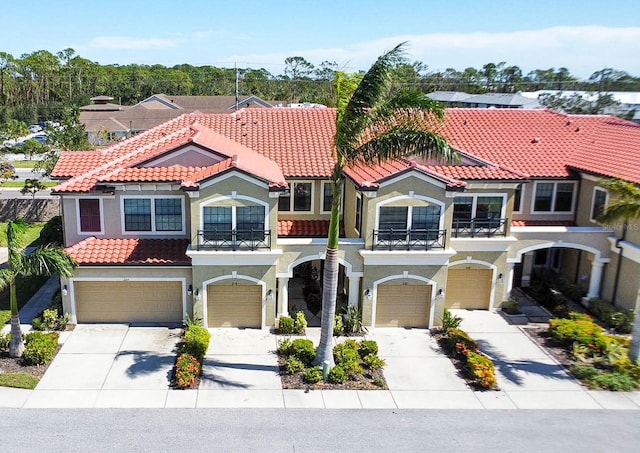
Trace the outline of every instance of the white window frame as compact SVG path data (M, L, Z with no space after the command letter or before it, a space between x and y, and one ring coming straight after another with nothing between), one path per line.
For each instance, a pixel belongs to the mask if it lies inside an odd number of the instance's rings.
M313 215L315 211L315 187L316 185L314 180L295 180L288 183L289 185L289 189L290 203L289 210L286 211L277 209L279 213L283 213L301 215ZM309 211L294 211L294 202L293 185L301 183L311 183L311 205Z
M79 235L86 236L105 235L104 226L104 212L103 199L99 197L88 197L84 198L76 198L76 212L77 234ZM98 199L99 203L100 219L100 231L96 232L85 232L81 230L80 207L80 200L86 200L89 199Z
M228 196L212 199L200 204L200 219L199 230L204 230L204 207L232 207L232 230L236 230L236 221L237 219L236 212L237 205L224 204L234 199L240 199L248 201L257 206L262 206L264 210L264 231L270 231L269 212L269 205L263 201L255 198L239 195L228 197Z
M331 182L323 181L322 180L321 187L321 211L320 209L321 214L331 214L331 210L325 211L324 208L325 194L324 189L326 184L327 185L331 186ZM343 198L344 196L344 185L343 187L343 191L341 195Z
M531 203L530 214L544 214L567 215L572 215L575 210L577 195L576 191L577 183L576 181L564 180L558 181L535 181L531 197ZM554 211L556 201L557 189L557 184L573 184L573 191L572 202L570 211ZM538 184L553 184L553 189L551 203L551 209L548 211L535 211L535 205L537 189Z
M177 195L121 195L120 200L121 230L123 235L137 236L142 235L169 236L168 235L186 235L186 219L185 200L183 196ZM124 199L149 199L151 202L151 231L126 231L125 226ZM180 231L156 231L155 215L155 199L176 199L176 198L181 200L182 225Z
M501 193L466 193L462 192L454 197L454 204L455 202L455 198L473 198L472 206L471 219L475 219L477 215L477 197L502 197L502 205L501 209L500 218L502 219L506 218L506 210L507 194ZM451 220L455 222L455 218ZM521 206L522 204L522 198L521 200Z
M596 192L604 192L605 196L605 198L603 210L606 210L607 207L609 202L609 193L606 189L599 187L595 187L593 188L591 204L589 213L590 221L593 223L598 223L598 221L594 218L593 217L593 213L595 205Z
M523 208L525 197L525 188L526 184L522 183L520 185L520 205L518 210L514 210L511 212L518 214L522 214L523 212ZM515 201L515 189L514 191L514 203Z
M409 196L405 195L392 198L379 203L376 206L375 230L379 230L380 208L399 200L404 199L408 200L411 199L415 199L423 201L429 205L435 205L440 207L439 230L444 230L445 208L445 204L438 200L428 197L414 194ZM407 207L407 230L411 230L412 214L413 205L394 205L390 207ZM427 207L426 206L415 206L416 207ZM504 201L503 203L503 210L504 208Z
M361 193L357 191L356 195L356 199L354 215L354 231L361 237L362 220L363 216L363 198ZM358 206L360 206L360 220L358 223Z

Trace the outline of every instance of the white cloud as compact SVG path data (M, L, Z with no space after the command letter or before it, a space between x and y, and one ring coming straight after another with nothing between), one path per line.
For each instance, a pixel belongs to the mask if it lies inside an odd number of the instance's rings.
M87 47L95 49L122 50L150 50L170 48L178 46L179 42L176 40L160 38L151 38L147 39L121 36L104 36L102 37L92 38Z
M525 74L534 68L566 67L576 76L587 77L594 71L607 67L625 70L633 74L640 74L640 62L635 55L640 36L640 27L621 28L597 26L560 26L543 29L508 32L439 33L416 35L399 35L356 44L342 48L293 49L272 53L255 53L225 57L229 61L245 62L250 66L263 66L278 74L282 71L285 57L296 55L302 56L316 65L325 60L333 60L353 71L368 68L378 55L403 41L409 41L407 55L409 59L421 61L429 66L430 70L442 70L450 67L461 70L468 66L479 67L487 63L504 61L509 65L519 66Z

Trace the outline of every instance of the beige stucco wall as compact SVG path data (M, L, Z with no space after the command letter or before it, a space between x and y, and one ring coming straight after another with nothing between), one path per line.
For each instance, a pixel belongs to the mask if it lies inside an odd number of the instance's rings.
M296 241L292 244L281 241L278 248L282 250L283 254L279 259L277 265L277 273L281 275L286 274L291 270L293 265L297 260L299 265L303 262L319 259L319 256L324 255L326 250L326 240L318 240L304 245L301 241ZM362 243L345 243L343 242L339 244L339 257L342 261L346 261L351 267L351 272L363 272L363 262L359 252L362 248Z
M299 182L312 183L312 210L309 212L293 212L295 211L287 212L279 212L278 218L281 220L330 220L330 212L323 213L322 208L322 182L328 182L328 180L310 180L288 180L289 183L295 183ZM291 208L293 208L293 195L291 201Z
M356 211L356 201L357 191L352 181L346 179L344 186L344 203L342 209L343 219L345 234L346 238L356 238L361 236L355 227ZM366 195L360 195L364 198Z
M521 200L521 213L513 213L513 220L543 220L566 221L574 221L574 212L562 213L534 213L532 212L535 193L535 182L533 181L523 184L524 191ZM576 188L574 192L574 211L578 205L578 200L577 200L580 182L576 181ZM570 182L567 180L540 180L539 182Z
M640 294L640 264L623 256L622 263L620 270L619 280L615 303L618 308L634 310L639 309L638 305ZM619 257L618 253L611 253L611 261L606 267L603 280L602 297L605 300L612 301Z
M104 234L100 234L93 232L80 234L78 226L78 216L77 201L79 197L64 196L62 201L64 221L65 245L69 246L89 237L94 236L98 238L152 238L156 239L165 238L185 238L189 237L190 204L187 196L183 191L159 190L130 190L126 191L116 191L114 196L91 195L83 196L83 198L101 198L103 207L102 218ZM150 196L160 197L165 196L178 196L183 199L185 210L182 217L185 224L185 233L159 232L141 232L123 233L124 218L121 209L123 196L144 198Z

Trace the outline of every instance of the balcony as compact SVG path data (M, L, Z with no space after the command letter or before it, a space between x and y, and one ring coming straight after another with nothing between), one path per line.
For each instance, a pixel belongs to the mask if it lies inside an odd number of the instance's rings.
M271 249L271 231L265 230L198 230L198 239L197 250L233 251L240 250L251 251L261 249Z
M372 250L415 250L426 251L434 249L444 249L446 240L446 230L428 229L412 229L408 230L386 229L381 230L374 230L373 239Z
M456 220L454 219L452 226L452 232L454 238L462 237L466 238L483 237L506 236L508 220L507 218L488 218L477 218L469 220L465 219Z

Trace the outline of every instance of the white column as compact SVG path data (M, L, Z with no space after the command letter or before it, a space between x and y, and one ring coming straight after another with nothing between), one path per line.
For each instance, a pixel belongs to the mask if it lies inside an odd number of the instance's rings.
M505 285L505 292L504 297L507 298L509 297L511 292L513 288L514 268L514 263L507 263L508 268L507 273Z
M289 277L279 277L278 280L278 287L277 310L278 316L289 316L288 309L288 287Z
M348 304L352 306L358 306L359 296L360 276L350 276L349 278Z
M600 296L600 288L604 266L604 263L596 262L592 262L590 279L589 283L589 287L587 295L587 299Z

